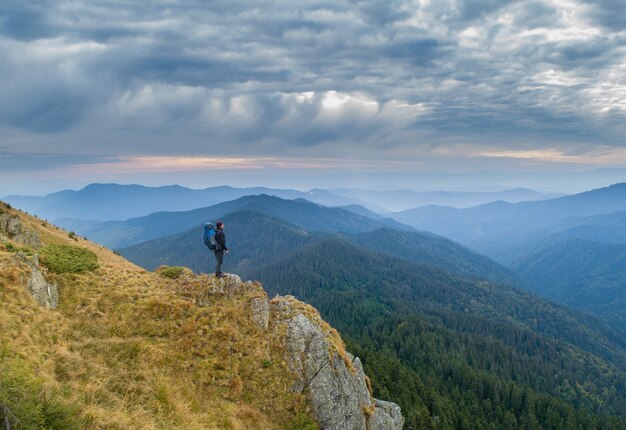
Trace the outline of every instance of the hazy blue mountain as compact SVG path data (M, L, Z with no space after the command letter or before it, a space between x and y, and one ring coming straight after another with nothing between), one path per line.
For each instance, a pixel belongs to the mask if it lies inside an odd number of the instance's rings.
M533 291L558 303L574 306L597 315L624 329L626 286L622 247L626 245L626 184L617 184L612 186L575 195L541 202L527 202L514 204L498 202L466 209L443 207L419 208L396 217L412 225L440 233L484 254L513 269L527 282L523 284Z
M346 236L349 241L362 247L387 255L439 268L449 273L513 285L519 285L522 281L512 271L488 258L442 236L438 236L428 232L401 231L389 228L385 228L370 232Z
M589 217L617 212L626 210L626 184L623 183L570 196L544 201L512 203L496 202L465 209L437 206L428 206L391 214L393 218L416 228L444 235L500 262L509 263L532 249L533 243L537 240L542 240L548 235L558 232L559 224L567 220L574 223L573 218Z
M430 203L447 204L460 207L496 200L518 201L523 200L534 200L548 196L526 189L517 189L493 193L457 193L449 192L419 193L414 191L402 190L383 192L377 191L341 189L336 191L319 189L313 189L306 192L289 189L274 189L263 187L237 188L228 186L211 187L203 189L192 189L176 185L156 187L136 185L104 184L91 184L79 190L66 190L39 197L11 195L2 199L16 207L45 219L54 220L66 218L103 221L128 219L147 215L156 212L189 210L213 205L245 196L265 194L287 199L303 198L327 206L337 206L360 205L378 213L385 214L391 209L396 210L419 206Z
M391 211L399 211L429 205L442 205L460 208L469 207L495 201L502 201L513 202L542 200L560 197L556 194L545 194L525 188L518 188L493 192L472 192L444 191L422 192L410 190L401 190L379 191L360 189L339 188L329 190L332 194L361 201L364 207L373 204Z
M309 190L302 198L327 206L337 206L344 207L352 205L365 208L372 213L383 214L389 212L386 208L376 202L376 200L369 201L342 195L332 192L332 191L317 188Z
M626 244L608 243L601 243L578 239L570 239L540 249L519 260L513 265L513 269L523 278L527 280L530 289L556 302L588 311L613 322L626 332Z
M113 248L125 247L144 241L179 233L209 221L214 221L230 213L240 210L254 211L288 221L310 231L355 233L369 231L388 226L400 229L412 229L393 220L377 220L337 207L328 207L313 203L303 199L287 200L265 194L255 196L247 196L231 201L205 208L179 212L159 212L147 216L124 221L86 222L82 220L60 219L57 223L67 229L72 230L94 241Z
M256 212L241 210L223 216L227 238L227 244L231 251L226 259L228 270L247 278L255 268L265 265L279 257L283 257L302 246L321 240L323 234L310 233L302 228L278 219ZM214 270L215 262L213 254L209 252L202 239L202 225L200 224L184 232L144 242L125 248L117 249L120 253L131 261L149 270L153 270L161 265L180 266L188 267L197 273L210 273Z
M302 198L329 206L340 206L361 203L359 201L322 190L312 190L308 192L285 189L272 189L263 187L237 188L226 186L213 187L202 189L192 189L175 185L171 186L151 187L136 185L102 184L91 184L78 191L68 190L50 194L43 197L9 196L2 199L16 207L45 219L54 220L65 218L102 221L121 220L139 217L162 211L183 211L206 207L245 196L266 194L288 199Z
M445 238L428 233L401 231L388 228L381 228L370 232L353 234L339 233L337 237L364 249L441 269L454 274L508 284L521 282L518 277L510 271L485 257L478 254ZM228 258L230 270L245 277L251 276L253 269L285 256L303 246L328 238L331 233L321 233L309 232L302 228L278 219L250 211L237 211L223 217L228 229L229 246L232 250ZM210 272L215 264L201 240L201 226L199 225L185 232L141 243L118 250L123 255L140 266L152 270L163 264L170 265L183 265L197 272Z
M566 219L546 232L545 244L550 244L569 239L581 239L599 242L626 244L626 211L588 217L579 217Z

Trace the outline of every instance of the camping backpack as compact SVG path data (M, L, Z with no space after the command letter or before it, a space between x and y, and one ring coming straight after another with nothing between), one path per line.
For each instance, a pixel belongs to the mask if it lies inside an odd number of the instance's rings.
M217 244L215 239L216 231L215 226L211 223L206 223L204 226L204 230L203 237L205 245L211 250L215 252Z

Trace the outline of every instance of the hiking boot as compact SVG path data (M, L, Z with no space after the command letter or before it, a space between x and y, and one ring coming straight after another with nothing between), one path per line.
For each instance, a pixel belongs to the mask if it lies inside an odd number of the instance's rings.
M222 272L217 272L215 276L218 278L221 278L226 276L227 275Z

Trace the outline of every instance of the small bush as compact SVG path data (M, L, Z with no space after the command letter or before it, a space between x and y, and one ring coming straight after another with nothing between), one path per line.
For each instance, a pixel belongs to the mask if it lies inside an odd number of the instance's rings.
M160 275L169 278L174 279L178 278L184 269L184 268L179 266L176 266L172 267L166 267L160 270Z
M73 240L78 241L78 238L75 232L72 231L68 233L68 237Z
M78 273L86 271L92 271L98 269L98 262L96 254L87 249L75 246L65 245L49 245L41 249L42 263L51 271L55 273Z

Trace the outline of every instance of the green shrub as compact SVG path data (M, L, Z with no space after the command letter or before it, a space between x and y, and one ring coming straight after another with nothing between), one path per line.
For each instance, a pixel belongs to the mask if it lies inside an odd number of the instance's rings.
M72 231L68 233L68 237L73 240L78 241L78 238L75 232Z
M41 249L42 263L51 271L55 273L78 273L86 271L92 271L98 268L98 262L96 254L87 249L75 246L67 245L49 245Z
M178 278L184 269L183 267L178 266L175 266L171 267L166 267L160 270L160 275L169 278L174 279Z

